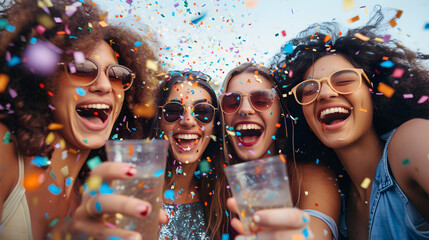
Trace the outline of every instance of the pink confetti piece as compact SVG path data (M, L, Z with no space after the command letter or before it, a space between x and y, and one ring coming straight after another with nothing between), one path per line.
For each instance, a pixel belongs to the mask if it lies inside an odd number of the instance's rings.
M413 98L413 94L403 94L404 99L408 99Z
M422 96L418 101L418 102L416 103L421 104L428 100L429 98L428 96Z
M85 62L85 57L83 52L77 51L73 53L74 59L76 62L77 63L81 63Z
M392 77L397 78L401 78L403 75L405 70L401 68L396 68L393 73L392 76Z
M9 93L12 98L14 98L18 95L16 91L14 89L10 88L9 89Z

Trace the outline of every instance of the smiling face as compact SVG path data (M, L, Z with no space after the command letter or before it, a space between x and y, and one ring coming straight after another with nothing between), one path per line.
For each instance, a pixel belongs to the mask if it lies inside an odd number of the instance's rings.
M208 123L203 123L195 118L195 113L190 109L198 103L212 103L212 99L207 91L198 85L188 84L188 82L177 83L172 89L168 98L167 103L174 102L185 105L185 111L176 122L167 122L162 113L161 122L161 129L168 138L170 144L170 148L173 155L174 159L186 164L194 163L201 159L203 153L207 147L211 139L210 136L213 132L213 120Z
M268 155L267 151L270 150L271 154L274 154L275 149L273 136L275 136L278 129L276 126L280 117L280 104L276 95L272 105L265 111L258 111L253 108L250 102L249 96L243 96L241 104L235 113L223 113L225 122L227 129L237 133L234 135L228 134L229 141L239 158L244 161L253 160L264 157ZM225 92L239 92L245 95L254 90L267 89L273 89L272 83L263 76L257 75L257 77L252 73L242 73L235 76L230 80Z
M362 83L360 88L355 92L351 94L338 94L329 87L326 81L322 81L320 92L315 101L308 105L302 106L303 112L306 120L308 124L317 137L327 146L334 149L338 149L347 146L363 137L367 133L372 131L373 107L369 89L365 83ZM327 77L334 72L347 68L356 68L343 55L328 55L317 60L305 73L304 79L319 79Z
M58 80L57 90L52 99L52 104L56 109L53 113L53 117L55 122L65 125L59 132L66 142L79 149L94 149L102 147L109 137L114 124L121 110L124 99L124 91L114 89L111 84L106 74L105 70L109 65L118 63L113 50L106 42L101 41L96 46L92 53L86 55L86 58L94 59L102 68L98 78L95 82L88 86L79 86L72 82L62 70Z

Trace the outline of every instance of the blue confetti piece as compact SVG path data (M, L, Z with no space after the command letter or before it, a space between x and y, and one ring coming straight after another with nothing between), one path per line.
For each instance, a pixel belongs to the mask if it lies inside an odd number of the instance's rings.
M225 212L227 216L228 218L229 216L229 215L228 211L225 211Z
M20 58L16 56L12 56L10 60L10 61L7 62L7 66L12 67L17 65L21 63L21 58Z
M175 190L170 189L168 191L167 189L164 193L164 198L167 198L165 199L173 201L175 200L174 191Z
M76 91L78 95L84 96L86 93L84 89L80 88L76 88Z
M303 220L306 224L308 222L308 218L307 220L304 216L303 219Z
M236 191L238 191L240 187L239 186L238 184L236 187Z
M29 44L33 44L37 43L38 39L36 37L32 37L29 42L31 43Z
M319 164L319 159L317 159L316 162L316 164Z
M100 202L97 201L95 204L96 210L99 214L101 210L101 206Z
M272 137L273 140L276 140L276 138L274 134Z
M45 218L48 219L49 219L49 217L48 213L45 213Z
M286 54L291 54L293 51L294 50L293 43L289 42L288 45L287 43L283 49L283 52Z
M309 234L307 228L305 228L302 232L305 238L308 238L309 236Z
M35 156L32 160L32 164L39 167L44 167L49 165L48 162L48 158L46 157L39 156Z
M138 47L142 45L143 44L139 41L138 41L133 44L137 47Z
M56 186L54 185L56 184L52 184L48 186L48 189L51 193L55 195L59 195L61 192L61 188L59 188Z
M229 234L225 233L222 234L222 239L220 240L229 240Z
M429 23L426 23L424 27L425 30L429 30Z
M164 171L165 170L161 169L156 172L154 174L155 177L158 177L162 175Z
M71 186L72 182L72 178L70 177L69 176L66 180L65 186L66 185L67 186Z
M268 150L267 153L270 154L271 154L270 150Z
M392 61L388 60L384 61L379 65L386 68L390 68L394 66L394 63Z
M17 29L14 27L15 26L9 25L5 27L6 30L10 32L13 32Z
M88 143L88 140L84 139L83 141L84 143Z
M241 136L241 133L240 132L236 132L234 133L238 136Z
M114 236L110 236L112 237L107 238L107 240L122 240L124 239Z
M113 194L114 192L114 190L110 188L109 184L106 182L104 182L100 185L99 190L101 194Z
M192 22L192 23L196 25L200 22L206 17L206 13L203 13L202 15L190 21Z

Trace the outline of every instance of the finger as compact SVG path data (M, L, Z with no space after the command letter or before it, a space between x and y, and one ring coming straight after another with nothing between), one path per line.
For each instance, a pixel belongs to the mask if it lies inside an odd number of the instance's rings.
M230 198L228 199L227 200L227 207L233 212L237 214L239 214L239 211L236 203L235 198Z
M167 224L168 224L169 220L169 218L166 212L162 209L160 209L160 212L159 223L164 225Z
M253 215L253 220L259 227L283 229L295 229L302 228L308 226L310 219L308 214L296 208L282 208L280 209L270 209L258 211Z
M115 162L103 162L95 167L95 168L91 170L91 176L95 175L99 176L104 180L102 181L107 181L109 182L115 179L131 179L135 176L137 172L136 168L127 163Z
M233 228L240 234L244 234L244 228L240 220L234 217L231 221L230 223Z
M100 222L86 221L79 221L74 223L72 231L79 233L84 233L88 239L90 237L97 239L107 239L112 237L116 237L122 239L137 240L141 240L142 238L141 234L137 232L126 230L125 229L108 227L104 223Z
M129 216L134 217L143 218L147 216L151 213L151 205L147 202L139 199L133 198L126 196L117 194L103 195L98 194L97 196L91 197L77 209L75 215L85 218L91 218L95 216L100 216L106 213L109 214L113 214L120 213Z

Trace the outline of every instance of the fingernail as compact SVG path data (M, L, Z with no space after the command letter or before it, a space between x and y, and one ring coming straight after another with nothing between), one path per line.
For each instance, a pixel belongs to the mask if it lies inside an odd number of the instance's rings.
M135 167L129 166L126 172L126 175L129 176L133 176L137 173L137 169Z
M148 206L146 205L138 205L137 208L137 212L142 216L146 216L148 212Z
M140 234L134 234L132 235L131 235L125 239L129 240L142 240L142 238Z
M243 236L238 236L234 239L237 240L244 240L247 239Z
M259 223L261 221L261 217L260 216L255 214L253 217L253 220L255 223Z

